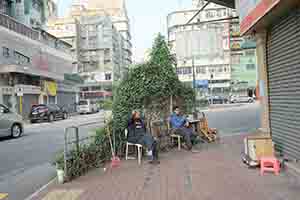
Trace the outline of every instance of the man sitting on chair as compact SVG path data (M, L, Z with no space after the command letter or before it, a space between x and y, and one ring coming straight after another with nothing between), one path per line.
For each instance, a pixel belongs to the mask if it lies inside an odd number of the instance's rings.
M158 149L156 140L153 138L151 134L147 133L145 125L140 116L140 113L137 111L133 111L132 116L128 124L128 136L127 141L131 143L137 144L141 144L147 148L147 153L150 158L150 163L153 164L159 164L158 157Z
M194 140L198 135L193 130L193 128L190 128L188 120L180 114L180 110L178 106L177 106L173 108L174 113L170 116L170 123L172 130L173 128L173 133L179 135L183 137L186 144L186 146L188 150L192 150L192 140Z

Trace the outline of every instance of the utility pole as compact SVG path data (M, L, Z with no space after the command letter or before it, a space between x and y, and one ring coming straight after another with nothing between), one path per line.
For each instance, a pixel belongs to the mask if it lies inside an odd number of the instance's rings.
M195 75L195 66L194 59L194 55L192 55L192 70L193 80L193 84L194 96L193 103L194 107L193 105L193 110L196 111L196 82L195 78L196 80Z

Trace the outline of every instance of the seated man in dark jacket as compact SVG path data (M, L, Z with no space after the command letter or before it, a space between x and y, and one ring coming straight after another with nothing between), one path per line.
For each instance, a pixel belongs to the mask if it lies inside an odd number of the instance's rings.
M146 147L147 149L147 153L148 155L151 159L150 163L154 164L158 164L159 163L158 158L158 150L157 143L151 134L147 133L144 122L142 121L140 117L140 113L136 111L134 111L130 120L128 124L128 136L127 141L131 143L140 144Z

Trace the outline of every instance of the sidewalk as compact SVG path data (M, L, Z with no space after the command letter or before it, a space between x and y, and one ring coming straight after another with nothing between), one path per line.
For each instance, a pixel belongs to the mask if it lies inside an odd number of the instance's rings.
M298 200L300 193L300 183L298 179L283 172L278 177L270 173L260 177L258 169L249 169L242 163L240 155L242 147L242 136L236 136L223 139L220 145L211 144L202 148L200 153L194 154L183 150L179 152L175 150L161 156L161 163L158 167L143 163L140 167L135 160L129 161L122 161L120 168L104 172L103 169L97 169L82 177L63 185L52 184L37 197L32 200L96 200L100 199L121 200Z

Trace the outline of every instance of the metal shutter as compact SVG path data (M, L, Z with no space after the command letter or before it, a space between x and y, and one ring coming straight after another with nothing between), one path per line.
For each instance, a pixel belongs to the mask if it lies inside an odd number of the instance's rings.
M276 22L276 24L268 31L267 50L268 79L269 81L269 95L270 117L270 125L273 139L276 145L276 150L280 151L287 157L293 159L300 159L300 14L299 10L293 12L288 16Z

